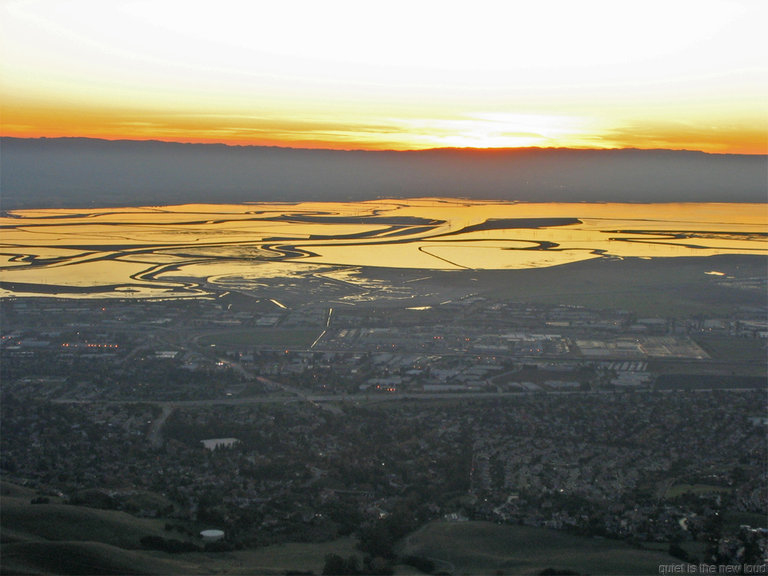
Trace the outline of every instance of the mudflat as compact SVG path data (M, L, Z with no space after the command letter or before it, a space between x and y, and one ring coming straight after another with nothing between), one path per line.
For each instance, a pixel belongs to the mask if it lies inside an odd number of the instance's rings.
M660 204L566 203L525 203L425 198L342 203L338 202L209 205L197 204L174 206L87 210L21 210L4 213L0 219L2 234L0 265L0 296L58 294L76 297L191 297L204 295L217 285L257 285L265 279L335 272L364 267L437 271L539 269L598 259L650 259L725 255L768 255L768 212L763 204L682 203Z

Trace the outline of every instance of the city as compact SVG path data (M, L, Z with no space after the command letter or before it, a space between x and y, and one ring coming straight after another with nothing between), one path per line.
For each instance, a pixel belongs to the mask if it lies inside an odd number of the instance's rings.
M232 552L290 542L328 542L352 536L366 571L389 570L406 558L435 558L424 545L403 538L417 528L442 523L490 522L627 542L644 551L671 554L675 561L757 564L768 552L764 518L768 508L765 352L768 333L764 310L744 296L764 291L764 280L755 276L710 279L739 297L722 315L640 316L632 310L507 300L467 279L440 292L422 277L390 281L387 298L365 299L356 288L335 283L323 292L315 275L306 278L314 298L303 300L302 278L260 289L263 296L220 290L208 299L144 300L27 298L2 300L2 471L4 480L35 490L37 502L59 502L126 512L164 521L167 533L156 542L144 540L141 546L166 550L172 540L200 551L199 531L214 527L226 535L215 547Z

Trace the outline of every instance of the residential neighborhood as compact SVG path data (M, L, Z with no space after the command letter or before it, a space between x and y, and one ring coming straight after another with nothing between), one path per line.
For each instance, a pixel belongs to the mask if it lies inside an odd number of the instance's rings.
M398 534L433 520L487 520L646 543L673 543L700 560L736 560L746 537L768 552L764 518L768 511L765 376L761 355L766 351L766 331L758 311L746 309L724 318L638 318L626 311L518 304L475 297L437 307L344 308L318 305L296 309L258 302L249 309L225 297L209 301L111 302L84 300L72 305L50 300L31 306L24 300L3 300L1 465L3 479L76 504L116 509L167 520L168 526L190 535L206 528L223 530L231 546L256 546L289 541L324 541L349 533L364 536L382 525Z

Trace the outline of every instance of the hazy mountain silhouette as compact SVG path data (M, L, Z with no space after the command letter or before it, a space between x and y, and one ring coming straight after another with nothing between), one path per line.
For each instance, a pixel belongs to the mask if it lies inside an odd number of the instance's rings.
M0 206L4 209L39 207L65 207L154 205L199 202L217 203L254 201L355 200L433 196L532 201L609 201L632 202L711 201L766 202L766 156L708 154L699 152L659 150L490 149L438 149L423 151L339 151L211 144L186 144L151 141L110 141L84 138L24 139L4 137L0 143Z

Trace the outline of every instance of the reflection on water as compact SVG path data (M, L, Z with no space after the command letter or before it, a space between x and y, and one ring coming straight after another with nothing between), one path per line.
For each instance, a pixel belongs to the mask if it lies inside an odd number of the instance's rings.
M0 219L2 234L0 262L0 295L50 294L80 296L190 297L204 294L210 284L233 288L254 287L260 279L297 276L317 271L362 266L435 269L519 269L561 265L593 258L647 258L728 254L768 254L768 211L763 204L529 204L433 199L336 203L196 205L93 210L29 210L6 213Z

